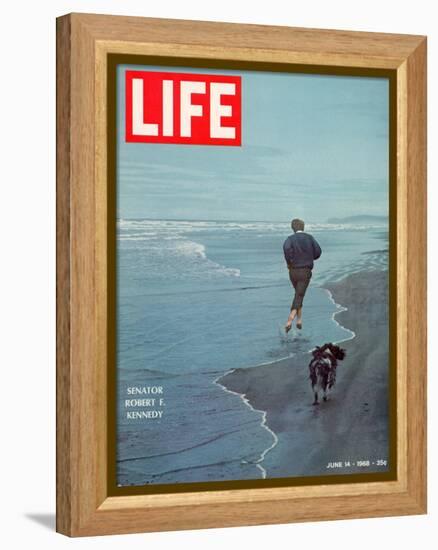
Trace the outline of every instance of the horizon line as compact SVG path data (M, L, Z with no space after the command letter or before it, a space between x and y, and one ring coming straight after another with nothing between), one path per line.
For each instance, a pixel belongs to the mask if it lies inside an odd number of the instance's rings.
M268 220L228 219L212 219L190 218L161 218L139 217L129 217L117 216L115 221L126 220L161 221L190 222L221 222L254 223L267 223L290 224L292 220ZM347 216L344 218L337 218L340 220L363 217L384 218L389 220L389 216L381 215L373 215L361 214L359 215ZM330 224L343 223L341 222L330 222L329 220L319 221L321 222L311 221L303 222L306 224Z

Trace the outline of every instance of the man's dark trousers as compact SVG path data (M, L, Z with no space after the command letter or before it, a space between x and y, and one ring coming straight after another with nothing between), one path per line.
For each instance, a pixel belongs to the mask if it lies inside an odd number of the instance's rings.
M291 308L291 310L297 310L302 307L303 299L310 281L312 274L311 268L307 267L290 267L289 270L289 274L290 280L295 290L295 294Z

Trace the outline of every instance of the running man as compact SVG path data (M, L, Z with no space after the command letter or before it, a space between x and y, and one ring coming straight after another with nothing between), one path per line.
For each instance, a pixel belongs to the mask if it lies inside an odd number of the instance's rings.
M293 219L291 223L291 227L294 233L287 238L283 245L284 255L289 272L289 278L295 290L294 298L291 306L291 310L285 328L287 334L292 328L293 319L297 319L296 325L298 329L302 329L302 310L303 300L312 275L314 261L320 257L322 252L320 246L312 235L304 232L304 221L297 219Z

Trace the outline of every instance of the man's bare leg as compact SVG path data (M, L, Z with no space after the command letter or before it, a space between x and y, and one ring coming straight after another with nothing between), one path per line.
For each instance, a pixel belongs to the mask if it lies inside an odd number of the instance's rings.
M297 310L296 309L292 309L288 318L285 328L286 333L288 333L291 329L293 320L297 314Z
M296 324L298 329L301 329L302 327L302 307L299 307L297 311L297 322Z

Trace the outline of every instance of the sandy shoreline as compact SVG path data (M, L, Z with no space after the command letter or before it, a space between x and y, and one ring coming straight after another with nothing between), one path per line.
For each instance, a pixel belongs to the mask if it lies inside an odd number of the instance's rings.
M289 477L293 476L380 472L386 469L373 463L388 458L388 408L387 403L388 373L387 300L388 278L387 271L364 271L349 275L341 281L326 286L335 301L347 309L336 314L336 321L355 333L355 337L341 344L347 351L347 357L338 368L337 382L329 401L316 407L312 406L312 396L308 374L309 354L303 354L266 365L243 369L237 369L221 377L217 382L229 390L243 395L252 408L266 412L266 426L278 436L278 443L265 454L262 464L267 473L267 477ZM351 467L327 468L328 464L340 461L351 461ZM370 460L370 467L362 467L352 463Z

